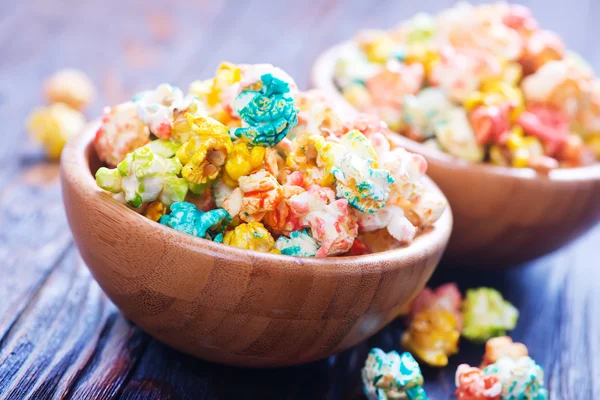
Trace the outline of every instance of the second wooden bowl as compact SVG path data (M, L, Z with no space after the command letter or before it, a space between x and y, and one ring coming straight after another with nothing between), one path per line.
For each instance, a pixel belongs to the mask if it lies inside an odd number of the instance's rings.
M594 226L600 218L600 164L583 168L553 170L546 178L530 169L505 168L484 164L477 164L457 159L449 155L429 148L397 134L394 138L400 145L413 152L421 154L428 160L428 174L442 190L450 202L454 216L454 230L444 259L456 265L479 267L498 267L515 265L538 257L553 251L567 244ZM322 90L347 114L358 113L339 92L333 81L335 65L348 43L343 43L324 52L314 64L311 78L314 87Z
M126 316L155 338L179 350L210 361L240 366L269 367L303 363L329 356L356 344L375 333L395 318L424 286L441 258L451 232L452 216L449 207L432 228L417 237L410 246L372 255L318 259L297 258L243 250L183 234L147 219L124 206L96 186L93 175L100 164L91 143L98 125L94 123L81 135L72 139L63 152L61 160L61 175L64 204L75 241L87 266L105 292Z

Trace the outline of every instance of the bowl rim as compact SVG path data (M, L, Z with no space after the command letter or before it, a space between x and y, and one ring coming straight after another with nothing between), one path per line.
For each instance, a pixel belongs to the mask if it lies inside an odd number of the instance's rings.
M585 167L569 168L560 168L550 171L548 175L540 174L530 168L519 168L498 166L486 163L477 163L459 159L441 151L429 148L420 143L413 141L398 133L393 133L393 139L396 143L412 152L419 153L449 169L475 169L482 173L511 177L524 180L549 180L559 182L584 181L591 180L600 180L600 162ZM336 64L341 52L356 46L352 41L348 40L330 47L319 55L314 63L311 71L310 80L313 88L322 90L339 108L349 115L355 115L361 113L349 103L341 94L335 85L333 79Z
M147 224L148 229L159 229L167 235L178 235L178 241L182 246L200 251L208 251L220 254L224 258L238 259L250 257L263 259L273 262L285 260L285 264L294 263L322 268L333 265L335 270L350 266L352 270L363 273L360 268L356 268L361 261L368 265L388 265L384 270L395 269L394 262L400 262L404 260L416 260L427 258L438 250L443 251L447 244L452 230L453 216L449 203L440 189L428 176L424 177L427 185L440 194L446 199L447 206L442 215L433 225L433 229L428 229L418 235L410 245L386 251L354 256L340 256L320 258L310 257L299 257L267 253L243 249L214 242L183 233L155 222L147 218L114 199L110 194L97 186L89 165L89 152L95 152L93 141L96 132L100 124L100 119L89 123L80 134L71 137L64 149L61 158L61 174L63 189L66 184L80 195L88 195L96 201L105 202L111 202L120 206L119 211L126 218L137 218L140 223ZM302 268L294 268L300 272L305 270ZM283 267L283 263L274 263Z

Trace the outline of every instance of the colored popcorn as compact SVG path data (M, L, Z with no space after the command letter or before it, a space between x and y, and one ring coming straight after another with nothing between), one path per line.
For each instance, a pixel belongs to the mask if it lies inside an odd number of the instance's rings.
M420 400L426 400L427 396L423 388L423 377L419 366L410 353L406 352L399 354L395 351L387 353L378 348L373 348L370 351L364 367L361 372L363 384L363 390L368 399L373 400L388 400L397 399Z
M233 135L255 145L273 146L283 139L291 128L297 124L297 111L287 83L274 77L271 73L261 76L262 87L258 90L246 90L239 94L234 103L243 122L242 127L233 130Z
M128 154L125 159L119 163L115 169L109 169L102 166L96 173L96 183L103 189L115 194L122 194L125 202L134 207L140 207L142 203L158 200L168 206L175 202L183 202L188 191L188 183L182 178L178 177L182 167L180 161L174 156L177 146L174 142L157 140Z
M502 387L502 392L501 399L506 400L519 399L546 400L548 397L548 393L544 386L544 370L534 360L527 356L523 356L515 360L510 357L502 357L497 362L486 367L483 371L485 376L492 376L498 378Z
M75 110L82 110L92 102L96 94L96 90L93 84L87 75L83 72L77 69L63 69L56 72L44 81L43 89L45 96L50 104L63 103Z
M314 257L318 250L319 246L316 240L310 236L309 232L305 230L303 231L295 231L290 233L289 238L283 235L278 238L275 245L278 250L280 250L281 254L302 257Z
M105 166L96 171L97 185L148 218L183 233L244 249L301 257L321 257L366 254L379 250L384 242L389 250L408 245L425 229L434 224L446 208L445 198L423 183L427 165L424 158L400 148L391 138L388 126L376 116L361 115L345 120L326 97L318 91L300 92L292 79L282 70L266 63L253 65L221 63L214 78L192 83L187 94L172 85L162 84L152 90L141 92L130 101L106 109L94 141L96 152ZM390 77L401 89L413 93L412 82L392 68ZM418 75L418 67L402 70Z
M275 248L275 241L269 231L259 222L249 222L247 223L241 224L225 234L223 240L224 244L240 248L264 252L279 253L279 250Z
M372 30L361 32L341 50L334 71L334 82L345 99L359 111L375 114L389 126L391 130L434 149L471 162L486 162L503 167L530 168L547 175L552 169L587 166L599 160L596 139L587 139L600 131L600 81L586 62L577 54L567 51L561 39L554 33L541 29L528 8L503 2L475 6L462 2L436 15L421 13L388 31ZM516 141L514 132L521 132Z
M433 290L427 287L422 290L413 301L411 307L411 318L414 318L416 315L425 310L429 310L438 309L447 311L453 314L457 322L459 330L462 329L462 316L461 312L462 296L456 284L454 283L448 283L440 286Z
M444 366L448 364L448 356L458 352L458 342L460 335L457 320L453 313L442 309L434 309L422 311L415 315L410 323L409 327L402 337L402 346L426 363L432 366Z
M482 362L481 368L483 368L498 361L502 357L509 357L517 361L520 357L528 356L528 348L522 343L514 342L509 336L502 336L489 339L486 343L484 356Z
M40 144L44 147L47 157L52 160L59 159L63 148L69 138L81 132L86 123L85 118L82 113L62 103L57 103L46 107L42 107L35 110L29 115L27 122L27 129L32 139Z
M460 364L457 369L455 379L455 383L457 388L455 393L457 400L500 400L502 393L502 385L498 377L494 375L485 375L481 369L475 367L471 367L466 364Z
M202 238L210 239L223 232L231 220L229 213L225 209L218 208L205 212L197 209L195 205L187 202L177 202L170 205L170 214L164 215L160 218L160 223L181 232Z
M150 132L159 138L166 139L170 139L174 116L174 112L186 110L191 104L194 98L191 96L184 97L183 93L180 89L165 83L158 86L155 90L145 91L136 95L134 99L139 119L148 125Z
M141 147L150 141L149 130L147 126L138 116L136 109L136 105L132 102L126 102L111 108L105 107L100 127L97 132L94 143L97 154L101 161L105 162L108 166L113 167L123 161L128 154Z
M477 289L468 289L462 306L462 310L464 326L462 331L462 335L469 340L478 341L485 341L493 337L500 336L504 336L507 330L511 330L515 328L519 314L517 309L502 297L500 293L494 289L482 287Z

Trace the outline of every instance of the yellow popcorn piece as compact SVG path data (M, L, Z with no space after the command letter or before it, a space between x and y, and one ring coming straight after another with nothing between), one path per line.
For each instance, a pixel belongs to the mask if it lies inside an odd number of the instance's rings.
M226 62L221 63L216 72L215 78L212 80L212 84L210 90L207 94L207 102L210 107L214 107L220 103L222 91L226 88L241 80L241 71L239 67L233 64Z
M90 104L95 96L96 90L90 78L83 72L77 69L62 69L50 76L44 83L43 91L49 103L64 103L73 109L80 110Z
M594 153L596 157L600 159L600 134L596 134L591 136L590 136L585 139L585 145L591 149Z
M216 178L225 162L228 154L232 147L231 141L219 141L214 138L209 138L204 141L197 137L193 137L178 149L177 156L183 165L182 172L182 177L188 182L194 184L203 184Z
M397 46L394 40L384 31L375 30L366 33L363 38L358 38L359 46L365 53L369 61L382 64L386 62Z
M263 252L269 252L278 254L281 252L275 248L275 241L272 236L262 223L258 222L251 222L238 225L236 228L226 233L223 240L224 244L244 249L253 250Z
M63 103L58 103L45 107L35 109L29 116L27 120L27 129L33 140L41 144L45 149L47 157L52 160L59 159L63 148L67 140L72 136L79 133L84 127L86 123L84 115L80 112Z
M230 155L225 165L225 170L227 174L227 178L236 183L240 177L248 175L254 170L262 167L266 149L259 146L254 147L250 150L245 142L239 142L233 145Z
M158 222L162 216L166 214L168 209L166 205L159 201L155 201L150 203L144 212L144 216L156 222Z

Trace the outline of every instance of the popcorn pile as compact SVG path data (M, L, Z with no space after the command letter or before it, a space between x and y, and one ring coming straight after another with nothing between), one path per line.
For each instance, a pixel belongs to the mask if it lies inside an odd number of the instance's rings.
M326 98L316 91L300 92L293 80L282 70L271 65L237 65L222 63L213 79L192 82L188 95L168 83L138 94L131 101L106 108L94 141L97 155L109 168L101 167L95 175L99 186L154 221L191 235L245 249L304 257L323 257L350 254L362 254L383 249L372 245L383 241L391 248L410 243L420 230L433 224L447 207L444 198L423 185L422 178L428 168L424 158L393 146L387 139L388 127L375 117L362 115L351 121L342 121Z
M70 137L81 132L87 122L82 110L93 101L96 91L91 81L82 71L74 69L64 69L58 71L48 78L44 84L44 95L50 105L37 108L30 113L26 123L28 132L34 141L38 143L45 149L46 155L50 160L58 160L65 144Z
M460 292L454 282L440 286L434 291L426 287L416 298L411 305L411 312L408 319L409 325L402 337L402 346L413 353L427 364L433 366L444 366L448 364L448 356L458 352L458 342L461 335L466 339L477 342L483 342L493 337L505 335L507 330L514 330L519 314L515 307L505 300L499 292L493 289L485 287L467 290L464 301Z
M600 81L581 57L566 50L562 40L552 32L541 29L527 7L500 2L492 4L475 6L463 2L435 16L421 13L390 31L367 31L359 34L338 60L335 72L335 82L346 99L359 110L377 115L393 130L431 147L472 162L488 162L496 165L529 168L544 172L560 167L577 167L591 164L600 158Z

